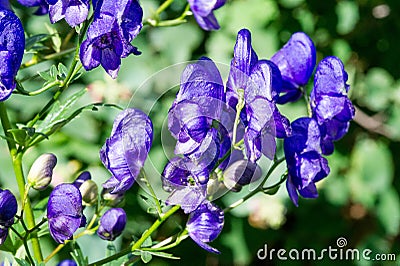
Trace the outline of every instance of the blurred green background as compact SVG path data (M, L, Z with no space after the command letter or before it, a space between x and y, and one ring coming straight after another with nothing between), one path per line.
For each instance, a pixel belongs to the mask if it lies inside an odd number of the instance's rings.
M349 133L335 145L335 153L328 157L331 172L328 178L318 184L320 196L315 200L301 200L298 209L289 200L284 185L275 196L258 195L227 215L222 233L211 245L221 250L222 255L213 255L201 249L189 238L170 252L181 258L180 262L153 258L151 265L280 265L331 265L334 261L279 261L275 255L273 260L257 260L257 251L267 245L269 249L313 248L318 251L330 246L336 248L336 240L340 237L346 238L348 248L371 249L373 254L395 254L397 262L367 261L335 261L339 265L400 265L400 67L400 2L396 0L389 1L369 0L348 1L260 0L232 0L215 12L222 28L218 31L204 33L190 16L187 24L166 28L152 28L147 25L133 43L142 52L141 56L123 59L118 79L112 80L100 68L83 75L66 93L63 99L83 88L88 87L88 93L77 105L100 101L148 109L152 106L151 117L155 127L155 135L149 161L160 172L167 161L159 133L165 132L165 117L179 85L179 66L158 72L168 66L207 56L220 63L221 73L226 73L230 62L237 32L242 28L247 28L252 32L253 46L261 59L268 59L297 31L305 31L311 38L317 47L317 62L327 55L335 55L341 58L349 75L350 96L357 109L356 119L351 124ZM55 153L59 159L54 182L71 181L83 170L89 170L99 186L110 175L100 163L98 152L111 130L112 122L118 111L112 108L100 108L99 112L85 112L58 133L26 154L24 164L27 171L37 155L46 152ZM139 186L135 186L126 195L124 209L128 212L129 221L123 236L116 241L118 248L128 242L132 235L138 236L151 225L154 217L146 213L147 206L137 194L144 193ZM14 94L7 102L13 122L26 123L52 96L52 91L34 98ZM15 4L16 13L21 17L28 36L50 32L42 25L49 24L48 16L38 17L32 15L33 9L27 9ZM0 185L18 194L5 141L0 143ZM91 262L104 257L107 244L96 236L86 236L77 241ZM166 223L154 236L154 240L161 240L178 231L187 218L182 212ZM303 101L278 107L291 121L308 114ZM31 77L60 61L53 60L24 69L18 76L20 80ZM163 20L179 17L187 2L183 0L176 0L162 15ZM162 1L141 0L146 17L150 17ZM242 193L226 196L216 202L221 206L227 206L247 192L244 188ZM25 89L38 89L43 80L31 78L24 82ZM64 21L55 25L61 37L64 41L70 29ZM54 241L46 236L42 241L46 255L56 246ZM30 194L34 202L50 194L51 189ZM54 44L49 40L43 42L43 53L52 53ZM49 265L70 255L68 246ZM272 183L285 171L282 166L268 183ZM68 49L73 39L60 48ZM69 58L60 58L67 66ZM269 166L265 161L264 170ZM28 54L23 61L29 60Z

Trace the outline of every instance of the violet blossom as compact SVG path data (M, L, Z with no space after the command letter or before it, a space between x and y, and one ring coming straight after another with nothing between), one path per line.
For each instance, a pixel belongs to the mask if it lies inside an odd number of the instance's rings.
M140 110L130 108L121 112L116 118L113 125L111 136L107 139L100 152L100 157L104 165L111 173L112 177L103 184L103 188L111 189L110 193L123 193L129 189L133 184L140 171L143 166L151 147L153 135L153 128L152 123L148 116Z
M4 101L9 97L16 86L15 76L20 67L24 53L25 43L24 29L23 28L20 20L12 11L7 0L0 3L0 37L1 41L0 46L0 60L2 63L0 67L0 101Z
M271 61L277 65L281 73L283 82L281 88L277 91L279 95L277 103L283 104L292 101L296 101L302 94L301 88L307 84L313 72L316 62L316 52L315 47L311 39L303 32L298 32L293 34L287 43L277 52L272 56Z
M38 7L34 14L37 15L43 15L48 13L49 9L49 5L47 1L48 0L16 0L22 5L28 7Z
M46 0L49 5L49 14L51 23L57 22L64 18L68 24L72 27L77 26L86 20L88 15L89 9L89 0Z
M105 240L112 241L114 240L121 234L125 227L127 218L126 214L124 210L120 208L113 208L105 212L101 218L99 223L99 227L97 231L97 235L101 238Z
M16 215L18 206L17 203L15 196L8 190L4 190L0 189L0 245L2 245L5 241L8 235L8 233L9 227L13 225L14 221L14 216Z
M78 228L86 225L86 217L83 215L82 198L78 188L71 184L60 184L54 188L49 197L47 208L47 215L50 234L57 243L64 243L64 241L70 239Z
M320 143L321 139L321 135L317 121L312 118L304 117L296 120L291 124L292 130L292 135L284 139L284 149L288 171L288 178L286 184L289 196L295 205L298 206L298 194L305 198L316 198L318 194L315 183L324 178L328 175L330 171L327 160L321 155L321 147Z
M218 30L220 27L216 18L213 12L215 10L221 7L225 4L226 0L188 0L188 2L190 6L194 16L197 22L202 29L210 31L211 30Z
M348 76L340 59L332 56L323 59L318 65L317 68L314 81L314 87L311 92L310 101L313 116L318 122L321 132L321 143L322 153L326 155L332 154L334 149L333 142L338 140L344 136L347 132L351 121L355 114L355 110L350 100L347 95L350 86L346 84Z
M82 44L80 48L80 57L83 67L87 70L93 69L101 65L112 78L116 79L121 63L121 59L133 54L137 55L141 54L136 47L132 46L130 42L138 35L142 27L142 23L143 11L137 0L116 1L108 0L100 0L96 2L94 14L94 19L87 32L87 38Z
M220 252L216 249L207 244L208 243L216 239L221 232L224 224L224 212L217 206L209 202L205 202L190 214L186 227L188 231L189 236L201 247L207 251L219 254Z

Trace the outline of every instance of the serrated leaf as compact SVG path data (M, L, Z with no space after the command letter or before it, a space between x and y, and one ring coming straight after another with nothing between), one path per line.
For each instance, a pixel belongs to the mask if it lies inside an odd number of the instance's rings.
M41 78L48 82L54 81L54 80L51 76L47 71L43 71L45 72L40 72L38 73Z
M142 251L141 254L141 260L145 263L147 264L148 263L152 260L152 254L151 256L150 252L146 251Z
M56 66L54 65L53 65L50 67L49 74L55 81L57 78L58 71Z

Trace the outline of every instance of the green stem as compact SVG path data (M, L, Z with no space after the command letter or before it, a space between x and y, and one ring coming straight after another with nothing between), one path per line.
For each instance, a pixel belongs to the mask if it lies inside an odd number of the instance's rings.
M25 180L22 167L22 158L23 154L17 151L16 144L9 130L12 128L8 116L6 108L4 102L0 102L0 117L1 123L3 127L4 133L7 138L7 142L12 161L14 171L20 195L22 198L25 194ZM24 210L27 223L28 227L35 228L35 221L29 197L27 197ZM34 232L31 239L34 255L37 261L40 262L43 260L42 254L39 242L37 237L37 233Z
M160 202L157 197L154 190L151 185L143 168L141 171L141 181L143 181L146 185L156 205L157 212L159 216L160 218L162 214L162 208Z
M167 245L168 242L169 244L169 241L166 243L161 242L154 246L149 248L141 248L141 250L146 251L162 251L167 250L176 246L180 244L181 242L182 241L188 237L189 237L187 229L184 230L184 231L177 236L175 241L174 242ZM169 240L171 239L166 239Z
M36 90L37 91L28 92L27 95L31 96L35 96L40 94L44 92L45 92L53 87L61 84L60 81L56 80L56 81L51 82L46 85L40 89Z
M88 266L99 266L117 259L134 251L140 248L141 246L150 235L166 220L180 208L180 206L179 205L175 205L154 222L152 226L142 235L140 239L131 246L130 246L116 254L107 258L89 264Z
M166 0L165 3L164 1L162 5L161 3L161 6L156 10L156 14L159 15L161 13L172 4L174 0Z
M248 194L242 198L233 203L224 209L224 213L228 212L237 207L247 200L252 197L259 192L262 191L275 188L281 184L285 179L281 180L275 184L271 186L264 189L263 187L265 183L273 172L285 159L284 156L283 158L276 160L270 168L263 180L257 187L257 188L252 191Z

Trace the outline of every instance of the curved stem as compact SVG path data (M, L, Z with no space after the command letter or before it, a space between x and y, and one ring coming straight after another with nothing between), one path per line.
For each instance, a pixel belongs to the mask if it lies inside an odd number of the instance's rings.
M102 265L109 262L113 261L136 250L138 250L148 237L165 221L181 207L179 205L175 205L154 222L152 226L141 236L141 238L132 245L117 253L107 258L89 264L88 266L95 266Z
M146 185L155 203L158 215L159 215L160 218L162 214L162 208L160 202L157 197L153 188L150 183L144 170L142 169L140 173L141 173L141 181L143 181Z
M156 14L159 15L161 13L172 4L174 0L166 0L166 1L162 3L156 11Z
M283 158L274 161L273 165L271 166L263 180L257 187L257 188L252 191L244 197L238 200L230 205L224 209L224 213L228 212L237 207L247 200L252 197L259 192L275 188L285 181L281 179L281 180L275 184L271 186L264 189L263 187L265 183L276 168L285 160L284 156Z

